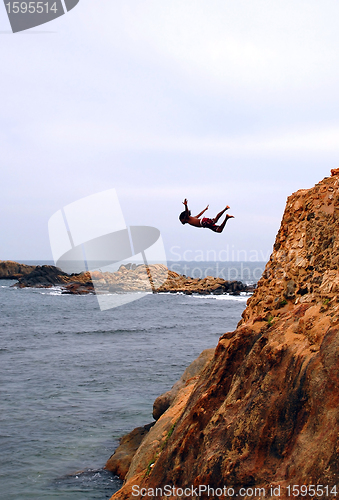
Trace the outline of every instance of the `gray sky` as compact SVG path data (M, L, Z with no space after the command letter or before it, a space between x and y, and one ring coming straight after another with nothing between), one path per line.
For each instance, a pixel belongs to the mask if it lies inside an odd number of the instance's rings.
M0 8L1 111L0 116L1 175L0 259L51 259L47 225L50 216L65 205L105 189L116 188L127 224L155 226L161 230L169 260L207 256L207 250L231 257L267 260L279 227L287 196L298 189L311 187L338 166L339 142L339 29L339 3L333 0L245 0L123 0L81 0L77 7L55 21L26 32L11 34L4 6ZM181 225L178 219L186 196L193 214L210 204L209 216L213 216L228 203L236 219L230 221L222 234Z

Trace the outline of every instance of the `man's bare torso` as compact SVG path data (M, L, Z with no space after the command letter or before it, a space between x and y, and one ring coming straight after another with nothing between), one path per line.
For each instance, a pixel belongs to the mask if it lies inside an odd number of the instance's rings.
M187 222L187 223L193 226L197 227L201 227L200 220L200 218L189 216L188 215Z

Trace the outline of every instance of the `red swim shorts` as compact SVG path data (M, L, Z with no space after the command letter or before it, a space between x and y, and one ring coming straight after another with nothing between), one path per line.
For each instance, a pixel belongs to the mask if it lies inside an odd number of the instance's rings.
M202 218L200 222L201 227L205 228L209 228L210 229L215 230L217 227L213 220L209 218Z

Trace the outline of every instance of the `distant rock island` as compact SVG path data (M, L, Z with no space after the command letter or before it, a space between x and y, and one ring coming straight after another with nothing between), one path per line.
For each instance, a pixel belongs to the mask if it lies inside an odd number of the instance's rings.
M331 175L310 189L297 191L289 197L271 257L235 331L226 333L221 337L215 350L204 352L171 390L156 400L154 407L155 424L143 427L121 441L121 445L105 466L124 478L124 485L110 500L129 500L134 497L178 499L185 488L192 488L191 498L224 498L224 487L234 489L225 496L248 498L266 498L317 497L336 498L339 479L339 204L339 169L334 169ZM200 485L207 485L220 493L197 494Z
M200 294L205 295L212 294L216 295L225 294L238 295L242 292L253 292L255 285L247 285L239 281L230 281L209 276L202 279L188 277L169 270L166 266L159 264L148 265L150 266L129 264L120 266L119 270L113 273L96 271L69 275L58 268L50 265L36 266L28 266L10 261L0 261L0 279L18 279L14 286L21 288L32 287L48 287L59 286L64 294L114 293L128 293L149 291L155 293L169 293Z
M34 270L36 266L31 266L23 264L18 263L13 261L0 261L0 279L17 279L22 277L25 275L29 274Z

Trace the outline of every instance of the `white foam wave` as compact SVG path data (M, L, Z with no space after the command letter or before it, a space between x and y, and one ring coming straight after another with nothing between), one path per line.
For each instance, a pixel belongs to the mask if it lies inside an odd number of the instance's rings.
M225 294L221 295L193 295L189 297L191 297L196 299L205 300L224 300L229 301L246 302L248 299L252 294L248 294L242 293L238 296Z
M43 295L60 295L62 294L62 290L61 287L55 286L54 287L48 288L39 288L39 293ZM40 290L44 290L42 291L40 291Z

